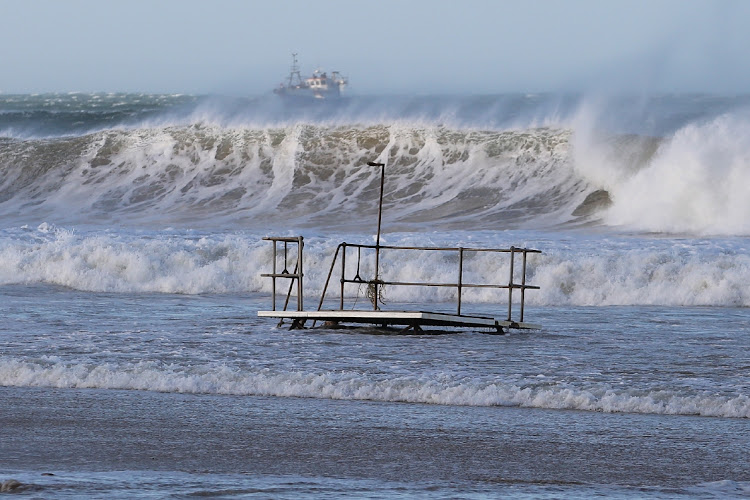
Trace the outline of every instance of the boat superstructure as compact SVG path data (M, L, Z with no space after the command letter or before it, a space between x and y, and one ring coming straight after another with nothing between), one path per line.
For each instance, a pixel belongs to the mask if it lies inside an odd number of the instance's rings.
M333 71L330 75L326 72L320 69L316 69L310 77L302 78L297 57L297 53L293 53L291 70L289 75L285 82L281 83L274 91L278 95L285 97L311 99L335 99L340 97L348 84L348 78L343 76L337 71Z

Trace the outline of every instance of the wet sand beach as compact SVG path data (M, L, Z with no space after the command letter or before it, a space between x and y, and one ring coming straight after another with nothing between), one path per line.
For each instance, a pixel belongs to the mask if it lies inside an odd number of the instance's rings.
M272 474L414 482L447 481L476 486L494 483L576 483L667 487L725 480L750 481L750 464L746 459L750 443L745 420L676 416L635 415L494 407L482 408L289 398L243 397L102 390L62 390L27 388L0 388L0 454L4 468L49 471L149 470L212 473Z

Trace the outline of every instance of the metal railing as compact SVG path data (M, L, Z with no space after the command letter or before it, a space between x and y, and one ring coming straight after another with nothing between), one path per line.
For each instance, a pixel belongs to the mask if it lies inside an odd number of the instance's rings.
M372 296L373 309L378 310L378 301L383 301L378 289L384 285L455 288L457 300L457 315L462 316L462 296L464 289L475 288L507 289L507 321L512 322L514 289L520 291L520 306L518 322L524 322L525 290L541 288L526 283L527 259L529 254L539 254L540 250L513 247L505 248L427 247L353 244L343 242L337 246L325 283L317 309L321 311L336 266L339 261L341 272L339 280L339 310L344 310L347 284L367 285L374 288ZM377 278L369 280L360 276L363 249L374 251L377 258L382 251L456 252L458 265L455 282L415 282L384 280L380 274L376 273ZM272 278L272 310L276 312L277 279L291 279L283 309L286 312L296 280L297 288L297 311L304 311L303 266L303 255L304 241L302 237L266 237L262 239L273 242L273 272L260 275ZM464 278L464 256L471 253L503 253L510 255L508 283L465 283ZM350 248L356 249L357 266L354 276L347 277L346 271L347 251ZM283 243L283 270L278 271L279 257L278 243ZM520 282L516 282L516 254L521 256ZM289 259L289 244L297 245L296 258ZM287 267L294 264L294 271L290 272Z
M453 247L423 247L351 244L345 242L338 245L327 277L318 307L321 311L335 267L340 255L341 267L339 309L344 310L345 287L347 283L364 284L374 287L373 300L373 308L377 311L379 297L378 288L384 285L395 286L448 287L457 289L457 315L461 316L462 308L462 293L465 288L485 288L508 289L507 320L512 322L513 290L520 290L520 309L519 322L523 322L526 290L540 287L526 284L527 256L531 253L541 253L541 251L532 249L511 247L506 249L496 249ZM392 281L384 280L376 273L377 278L373 280L365 280L359 275L362 256L362 249L374 250L377 258L382 250L445 252L457 252L458 258L457 281L444 283ZM501 253L508 253L510 257L510 266L508 284L488 283L464 283L464 256L468 253L484 253L482 252ZM346 265L347 251L349 247L357 249L357 264L355 277L347 278L346 273ZM520 275L520 283L514 282L515 266L515 254L521 254L522 262L522 269Z
M279 278L291 280L289 286L283 311L287 309L295 279L297 283L297 311L304 311L303 298L303 251L304 243L302 235L297 237L264 237L263 240L273 241L273 268L272 273L261 274L262 277L268 277L272 278L272 310L276 312L276 282ZM288 244L297 244L297 255L294 265L294 271L290 273L287 268L289 264L288 259ZM283 270L278 273L278 253L277 244L284 242Z

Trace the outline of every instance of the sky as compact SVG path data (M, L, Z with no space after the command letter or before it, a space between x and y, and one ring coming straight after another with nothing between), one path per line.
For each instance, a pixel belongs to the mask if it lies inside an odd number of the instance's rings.
M268 93L288 75L292 51L298 54L303 76L317 68L339 71L350 78L350 91L357 94L488 94L506 92L579 92L584 91L750 93L750 28L750 1L736 0L375 0L208 0L0 0L0 91L7 93L69 92L154 92L251 96Z

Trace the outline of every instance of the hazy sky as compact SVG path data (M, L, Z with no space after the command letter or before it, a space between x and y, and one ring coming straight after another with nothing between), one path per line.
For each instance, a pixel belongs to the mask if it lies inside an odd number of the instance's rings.
M250 96L268 92L287 76L292 52L298 52L303 75L319 66L330 71L337 70L350 77L351 91L362 94L393 93L475 93L559 91L690 91L750 93L750 1L624 0L507 1L503 0L263 0L0 0L0 91L18 93L57 91L131 91L228 94Z

